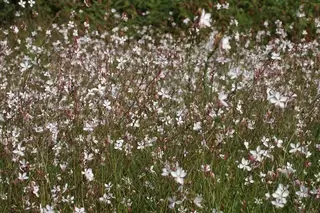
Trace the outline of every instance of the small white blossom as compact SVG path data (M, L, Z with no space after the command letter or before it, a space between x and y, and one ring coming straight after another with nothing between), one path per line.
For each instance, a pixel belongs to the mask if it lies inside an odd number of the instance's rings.
M301 198L305 198L309 196L309 189L303 185L300 186L300 191L297 191L296 194L298 196Z
M82 207L79 208L77 207L74 208L74 213L85 213L85 209Z
M199 22L199 26L200 28L209 27L211 26L211 15L210 13L206 13L204 9L203 8L202 12Z
M30 68L31 68L31 65L28 60L24 60L24 61L20 63L21 70L19 71L24 72Z
M169 176L171 171L170 167L167 165L162 169L162 174L160 175L165 176Z
M26 2L22 0L21 0L18 2L19 6L22 6L20 7L25 8Z
M249 171L251 171L251 167L249 165L249 160L247 160L243 158L242 158L241 162L238 166L238 168Z
M290 143L291 150L290 148L289 153L293 153L293 154L297 152L301 152L301 149L299 141L297 144Z
M283 208L284 206L287 202L286 198L289 196L288 186L283 186L283 184L279 184L277 190L272 194L272 197L276 199L271 202L271 203L277 207L275 208Z
M194 122L193 129L193 130L197 131L201 130L201 122L196 122L195 124Z
M40 213L55 213L54 208L53 206L47 205L45 206L47 207L42 208L40 204Z
M200 208L202 208L202 207L201 203L203 198L202 197L201 195L197 195L193 201L196 206Z
M176 196L172 196L174 197L169 197L168 199L169 203L169 207L170 209L174 209L175 207L175 205L179 205L184 201L180 200L177 200Z
M271 59L276 60L281 60L280 54L278 53L272 52L271 57Z
M229 40L231 38L227 37L223 37L225 38L222 38L222 42L221 47L223 50L230 50L231 48Z
M285 108L286 106L287 100L288 102L288 97L282 96L279 92L275 92L269 89L267 89L267 93L268 97L267 96L268 101L276 106L280 107L281 108Z
M28 2L31 8L32 8L35 3L35 1L33 0L28 0Z
M222 91L218 94L218 98L220 102L223 106L228 107L228 103L224 100L227 100L228 95L223 91Z
M170 173L173 178L174 176L175 181L180 184L183 185L184 183L184 179L187 174L182 168L178 167L175 171L171 171Z
M85 169L85 171L81 173L84 174L87 180L89 181L93 181L94 179L94 175L91 168L87 169Z
M19 173L18 179L22 181L25 180L29 179L29 176L28 178L27 173Z

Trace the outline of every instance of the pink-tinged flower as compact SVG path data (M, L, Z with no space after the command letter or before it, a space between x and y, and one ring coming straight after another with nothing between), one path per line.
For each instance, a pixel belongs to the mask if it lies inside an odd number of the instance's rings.
M286 166L282 166L282 167L277 169L277 171L287 176L288 177L292 174L296 172L296 171L293 167L291 163L287 162L287 165Z
M228 102L227 104L225 100L227 100L228 95L224 92L223 91L218 94L218 98L220 102L223 106L228 107Z
M211 14L209 13L205 13L205 11L203 8L202 12L199 22L199 27L201 28L206 27L210 27L211 25Z
M37 197L39 197L39 192L38 194L39 190L39 186L35 183L37 182L32 181L31 184L32 193Z
M211 170L211 169L210 165L206 164L207 165L201 165L201 170L204 172L210 172Z
M171 176L174 177L175 181L180 184L183 185L184 183L184 178L187 174L182 168L178 167L175 171L170 171Z

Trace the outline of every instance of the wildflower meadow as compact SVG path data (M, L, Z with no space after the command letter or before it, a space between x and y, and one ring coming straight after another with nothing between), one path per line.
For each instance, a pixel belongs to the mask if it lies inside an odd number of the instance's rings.
M153 25L127 24L134 18L114 8L104 9L103 17L107 27L93 27L94 23L88 19L80 20L85 10L80 8L69 11L68 17L62 20L53 17L48 21L39 22L31 21L42 13L35 9L40 3L36 0L19 0L16 5L13 21L1 25L0 39L0 212L64 213L69 212L81 213L108 212L153 213L171 212L238 213L278 212L319 213L320 205L320 18L304 12L303 2L295 12L297 20L308 20L308 26L297 22L285 23L279 19L275 21L263 20L259 30L243 29L236 17L231 17L223 28L216 16L232 9L226 1L213 1L211 7L215 9L215 13L210 13L208 8L197 8L191 17L181 17L181 30L174 20L174 14L168 13L169 30L161 30ZM89 1L79 2L87 11L95 5ZM297 25L304 27L293 39L292 29L297 29ZM10 7L11 2L6 0L2 3ZM153 12L145 11L142 18Z

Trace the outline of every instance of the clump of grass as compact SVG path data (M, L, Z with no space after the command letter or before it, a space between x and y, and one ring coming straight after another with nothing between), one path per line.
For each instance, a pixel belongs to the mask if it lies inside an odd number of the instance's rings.
M4 212L20 211L43 212L253 212L275 211L296 212L316 212L319 208L319 121L319 42L302 40L298 44L289 41L280 21L277 25L278 37L265 44L265 40L268 36L268 28L255 37L236 31L236 24L228 26L227 34L220 33L211 25L210 16L203 11L203 17L207 22L206 29L200 28L199 19L189 25L189 34L178 37L170 34L156 34L151 26L136 27L140 40L129 36L125 27L116 26L110 31L90 30L89 24L79 25L71 19L65 24L55 24L29 32L19 25L1 30L2 35L0 62L2 71L0 75L1 97L0 111L1 135L0 206Z

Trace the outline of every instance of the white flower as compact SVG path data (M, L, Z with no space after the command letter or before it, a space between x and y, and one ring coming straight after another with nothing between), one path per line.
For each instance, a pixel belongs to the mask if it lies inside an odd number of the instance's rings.
M22 0L21 0L17 3L23 8L25 8L25 6L26 2Z
M231 38L227 37L223 37L225 38L222 38L222 43L221 48L224 50L230 50L231 48L229 40Z
M238 166L238 168L249 171L251 171L251 167L249 165L249 160L247 160L243 158L242 158L241 162Z
M121 150L123 149L123 145L124 141L125 140L120 139L116 140L116 141L114 145L114 149Z
M190 19L189 18L185 18L183 21L183 23L187 25L189 23Z
M184 184L184 179L183 179L187 174L182 168L178 167L175 171L170 171L171 176L174 177L176 182L182 185Z
M211 25L211 14L209 13L205 13L205 11L203 8L202 12L199 22L199 27L201 28L206 27L210 27Z
M297 191L296 194L298 196L301 198L305 198L309 196L309 189L303 185L300 186L300 191Z
M282 96L279 92L275 92L269 89L267 89L267 93L268 97L267 96L268 101L269 101L273 104L275 104L275 106L279 106L281 108L285 108L286 104L288 100L288 97Z
M212 213L222 213L224 212L216 209L212 209Z
M242 75L243 72L240 67L234 67L230 69L228 73L228 77L229 75L231 79L235 79Z
M197 131L201 130L201 122L196 122L198 123L194 123L193 128L193 130Z
M111 104L112 103L108 100L104 100L103 106L105 107L107 111L111 110L112 109Z
M28 178L27 173L19 173L18 179L22 181L25 180L29 179L29 176Z
M278 53L272 52L272 54L271 59L276 60L281 60L280 54Z
M54 208L52 206L48 205L47 204L45 208L42 208L40 204L40 212L41 213L55 213Z
M170 174L171 170L169 166L168 165L164 165L166 166L162 169L162 174L160 175L164 176L168 176Z
M85 171L81 173L84 174L87 180L90 181L94 180L94 175L91 168L87 169L85 169Z
M30 67L31 69L31 65L28 60L26 60L20 63L21 71L22 72L23 72L29 69Z
M85 209L83 207L79 208L75 207L74 209L74 213L85 213Z
M290 147L292 148L289 152L289 153L293 153L293 154L299 151L301 151L300 143L299 142L296 144L290 143Z
M37 182L32 181L31 183L32 193L37 197L39 197L39 192L38 194L39 190L39 186L35 183Z
M14 151L13 149L13 153L23 157L25 154L24 155L25 147L22 147L20 142L15 149Z
M99 201L103 202L107 204L111 204L111 200L113 197L113 195L111 194L103 194L103 196L99 198Z
M283 174L287 176L288 177L292 174L296 172L297 171L293 168L292 163L291 165L288 161L287 164L287 166L282 166L282 168L279 168L276 170Z
M169 197L168 199L169 203L169 208L172 209L176 206L174 205L180 205L183 201L178 200L177 201L176 196L171 197L173 198Z
M33 8L33 6L35 3L35 1L33 0L28 0L28 2L31 8L32 6Z
M223 91L218 94L218 98L220 102L223 106L228 107L228 104L224 101L227 99L228 95L224 92Z
M245 185L253 184L254 182L252 175L251 175L245 178Z
M314 175L316 179L316 182L320 182L320 171L319 173Z
M260 198L254 198L255 202L254 203L258 205L259 205L263 204L263 200Z
M228 2L222 5L223 9L228 9L229 7L229 3Z
M284 206L287 202L286 198L289 196L288 186L283 186L283 184L279 184L277 189L272 195L273 199L274 198L276 199L271 202L271 203L277 207L275 208L283 208Z
M204 172L210 172L211 170L210 165L206 164L207 165L201 165L201 170Z
M261 147L259 146L255 149L257 150L251 150L250 152L255 161L262 162L262 161L264 157L267 153L267 151L265 150L261 150Z
M266 193L265 196L265 197L267 200L270 199L271 195L270 197L270 193Z
M197 195L195 199L193 200L194 204L200 208L202 208L201 201L202 203L202 196L201 195Z

